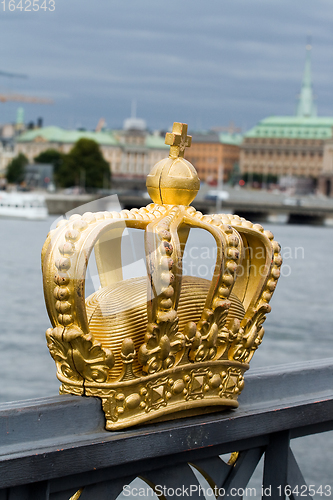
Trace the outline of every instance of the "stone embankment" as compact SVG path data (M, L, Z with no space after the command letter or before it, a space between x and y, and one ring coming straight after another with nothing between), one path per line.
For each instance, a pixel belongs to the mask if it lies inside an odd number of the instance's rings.
M282 222L309 223L333 225L333 199L316 196L302 196L296 195L288 196L284 194L265 191L241 189L224 188L224 200L216 201L210 191L202 190L193 203L196 209L206 213L220 212L237 214L251 220L257 220L273 222ZM83 205L81 210L88 211L131 209L149 204L150 200L147 194L139 191L129 191L105 197L101 195L87 194L64 194L58 193L46 195L46 201L50 215L56 215L65 214Z

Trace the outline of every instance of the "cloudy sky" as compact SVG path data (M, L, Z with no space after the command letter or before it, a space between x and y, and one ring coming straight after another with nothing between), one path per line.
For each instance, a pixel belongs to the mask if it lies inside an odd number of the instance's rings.
M245 131L266 116L277 114L293 114L304 68L306 36L311 34L313 47L312 54L313 80L319 115L333 115L333 0L46 0L46 7L55 10L21 11L17 8L9 12L9 0L0 2L0 71L28 74L29 79L17 79L0 76L0 93L15 92L55 99L53 105L40 105L24 104L26 120L34 120L43 115L45 125L94 128L100 117L104 117L110 128L119 127L130 114L132 99L137 100L137 115L145 119L150 129L169 127L173 121L186 121L192 130L227 125L232 121ZM0 103L0 123L15 120L18 103ZM23 8L29 8L30 0L23 0ZM19 4L19 0L12 0L12 7ZM35 0L35 4L42 5L43 0Z

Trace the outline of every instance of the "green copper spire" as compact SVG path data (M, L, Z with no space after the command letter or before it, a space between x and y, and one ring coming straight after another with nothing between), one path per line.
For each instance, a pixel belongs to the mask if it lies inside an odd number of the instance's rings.
M23 125L24 123L24 109L21 107L20 106L17 110L16 117L16 125Z
M296 116L301 117L314 117L317 115L316 108L313 102L313 95L311 73L311 51L312 47L309 43L306 47L306 56L305 69L303 78L301 91L297 108Z

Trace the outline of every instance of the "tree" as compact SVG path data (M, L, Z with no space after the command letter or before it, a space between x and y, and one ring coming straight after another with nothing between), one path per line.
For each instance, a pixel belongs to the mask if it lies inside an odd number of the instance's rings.
M84 138L77 141L74 146L68 154L63 156L63 161L58 169L56 180L61 187L79 186L91 188L104 188L106 183L109 185L111 175L109 163L103 157L98 144L94 140Z
M58 151L54 149L47 149L34 158L35 163L38 163L51 164L56 168L62 163L64 155Z
M40 163L49 164L53 165L53 169L54 179L55 183L58 184L58 180L59 172L60 167L63 162L65 155L54 149L51 148L44 151L34 158L35 163Z
M25 166L29 163L27 157L21 153L13 159L10 163L7 168L6 174L7 182L14 184L19 184L24 181L25 173Z

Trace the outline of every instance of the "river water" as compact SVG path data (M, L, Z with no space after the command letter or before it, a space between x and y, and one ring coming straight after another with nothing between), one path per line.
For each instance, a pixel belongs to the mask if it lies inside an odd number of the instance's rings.
M0 220L0 402L57 395L59 384L55 376L55 365L48 352L45 339L45 331L50 325L44 304L40 266L40 251L50 227L54 219L50 218L46 221ZM259 367L333 357L333 266L332 257L333 229L326 227L286 225L269 225L277 240L281 243L284 260L282 275L271 303L272 311L267 317L264 341L251 362L251 370ZM313 436L293 441L293 449L310 484L333 484L332 464L333 458L332 432L321 436ZM190 244L198 247L192 254L198 275L205 277L204 263L209 270L213 261L213 254L203 253L203 248L209 247L211 243L194 234ZM139 257L135 255L133 262L137 261ZM91 282L88 287L93 291Z

